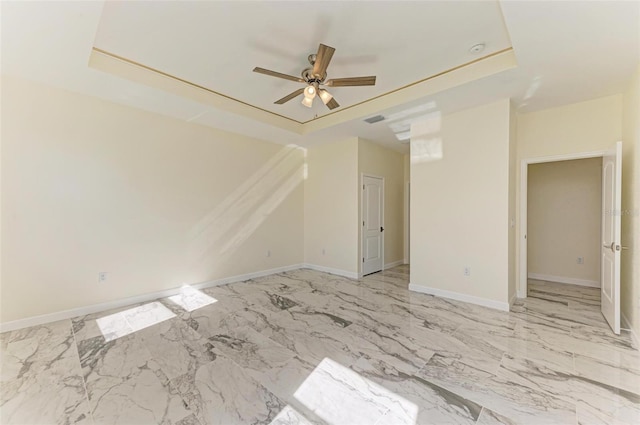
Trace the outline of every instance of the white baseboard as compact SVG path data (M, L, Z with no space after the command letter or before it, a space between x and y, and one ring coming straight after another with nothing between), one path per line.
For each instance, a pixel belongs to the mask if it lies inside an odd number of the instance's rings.
M383 270L386 270L400 265L404 264L404 260L399 260L389 263L385 264Z
M165 290L121 299L47 314L25 318L3 323L0 323L0 333L11 331L27 327L39 325L99 312L134 304L172 296L180 293L180 287ZM303 268L304 264L297 264L286 266L209 281L191 285L193 288L200 289L237 282L297 269Z
M341 276L353 279L358 279L362 277L360 273L347 271L313 264L306 263L302 266L305 268Z
M591 280L573 278L558 276L547 275L535 273L528 273L528 278L531 279L547 281L577 285L583 286L601 288L600 282Z
M403 264L409 264L409 260L406 258L403 259Z
M460 293L410 283L409 286L409 290L413 291L437 296L456 300L504 311L509 311L509 303L497 301Z
M625 314L621 312L622 326L623 327L627 329L629 329L631 336L633 345L636 350L640 350L640 339L639 339L635 329L634 329L632 324L629 320L625 315Z

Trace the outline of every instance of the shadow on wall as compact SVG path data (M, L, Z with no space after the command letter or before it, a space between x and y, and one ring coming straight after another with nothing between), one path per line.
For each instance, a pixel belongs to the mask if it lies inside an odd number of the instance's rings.
M306 150L295 145L288 145L271 158L194 226L190 234L190 258L193 263L198 264L215 256L217 263L224 262L249 238L264 221L288 196L303 181L305 170L303 156Z

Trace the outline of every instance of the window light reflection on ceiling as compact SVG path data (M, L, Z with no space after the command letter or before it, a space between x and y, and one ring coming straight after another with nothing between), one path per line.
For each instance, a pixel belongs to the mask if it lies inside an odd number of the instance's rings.
M435 111L437 106L435 100L394 113L390 114L385 117L385 121L398 140L402 142L409 139L410 131L412 124L427 115L431 114Z

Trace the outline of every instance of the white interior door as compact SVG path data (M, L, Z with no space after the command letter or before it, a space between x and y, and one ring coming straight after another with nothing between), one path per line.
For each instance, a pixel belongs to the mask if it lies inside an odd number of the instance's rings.
M608 323L616 334L620 334L620 278L621 234L621 176L622 154L622 142L617 142L615 146L604 155L603 160L602 183L603 181L602 202L603 206L602 211L601 284L601 311Z
M383 267L383 179L367 176L363 176L362 213L362 250L363 262L362 271L363 275L381 271Z

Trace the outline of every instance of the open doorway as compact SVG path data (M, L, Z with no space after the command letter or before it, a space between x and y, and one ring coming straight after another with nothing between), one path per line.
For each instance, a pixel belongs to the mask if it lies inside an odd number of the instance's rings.
M551 282L596 288L600 288L600 258L602 183L602 157L530 164L528 172L528 212L528 253L528 280ZM528 295L532 293L532 288L528 287Z
M520 296L546 299L568 307L583 306L599 318L603 317L615 333L620 333L620 248L621 142L608 151L524 160L522 164L521 194L521 218Z

